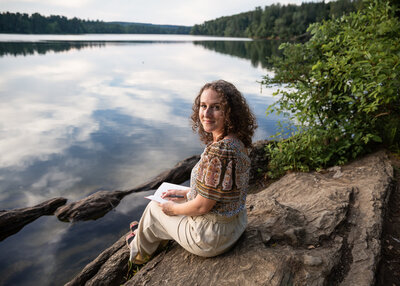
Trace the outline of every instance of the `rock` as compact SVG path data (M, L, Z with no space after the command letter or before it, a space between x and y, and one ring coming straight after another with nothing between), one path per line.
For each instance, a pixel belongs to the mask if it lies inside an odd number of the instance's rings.
M393 171L384 152L378 152L354 162L342 168L341 178L333 178L331 173L290 173L264 190L256 194L250 194L247 201L249 224L244 234L232 250L215 258L202 258L190 254L179 246L173 247L161 260L156 257L125 285L286 285L373 285L375 272L379 259L383 212L387 196L392 186ZM308 245L316 246L309 250Z
M334 179L331 173L292 173L285 176L262 191L248 196L247 204L249 225L244 233L231 251L213 258L202 258L189 253L175 243L167 250L156 256L124 285L373 285L381 247L380 240L382 229L383 210L392 187L393 170L384 152L377 152L342 167L342 176ZM78 275L80 285L87 283L101 283L102 279L119 276L119 279L111 278L103 285L120 285L123 281L123 277L129 255L127 247L116 247L123 244L121 240L102 254ZM83 279L89 268L92 272Z
M62 221L74 221L98 219L117 206L123 197L132 193L153 189L155 189L165 181L178 184L182 183L190 178L190 171L199 160L200 156L193 156L180 162L173 168L162 173L148 182L130 190L120 191L119 190L113 191L99 191L79 201L69 204L58 209L55 214Z
M251 161L250 180L250 184L252 185L259 181L262 176L266 173L268 164L268 159L266 156L265 146L271 141L265 140L261 140L254 143L250 151L249 158L250 156Z
M327 170L331 172L335 172L335 174L333 176L333 178L339 178L343 175L341 171L341 167L339 166L335 166L330 168Z
M93 261L89 264L72 280L64 286L97 285L120 285L126 281L125 276L128 271L128 266L129 252L127 246L126 247L124 236L102 253Z
M32 207L10 210L0 210L0 241L4 240L7 237L18 232L20 230L27 224L35 220L41 216L46 215L52 215L57 208L63 205L67 202L67 199L59 197L61 198L54 198Z
M323 262L322 258L321 257L317 257L309 255L307 255L307 254L303 256L303 261L304 265L311 266L318 266L322 264Z
M56 210L55 214L59 220L68 222L69 221L73 221L71 222L82 220L95 219L99 218L103 216L108 212L117 206L122 198L127 194L122 191L99 191L77 202L72 203L61 207Z

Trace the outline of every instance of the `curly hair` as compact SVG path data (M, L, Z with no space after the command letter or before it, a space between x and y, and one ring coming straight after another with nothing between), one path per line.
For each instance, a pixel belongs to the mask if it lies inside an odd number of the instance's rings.
M204 90L211 89L218 93L222 98L221 104L223 108L225 117L224 132L219 140L231 133L235 134L244 144L246 147L250 147L252 143L252 137L257 126L256 119L243 96L233 84L223 80L218 80L206 84L201 88L193 104L192 108L193 112L191 116L193 131L198 133L202 141L207 144L213 141L212 133L209 133L205 131L200 121L199 113L200 105L200 97Z

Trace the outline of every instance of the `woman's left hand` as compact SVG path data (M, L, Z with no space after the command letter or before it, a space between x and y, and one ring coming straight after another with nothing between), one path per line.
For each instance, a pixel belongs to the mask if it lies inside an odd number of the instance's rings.
M176 205L177 204L170 201L169 202L161 203L159 203L159 205L164 213L167 215L171 216L175 215L174 210L173 212L174 205Z

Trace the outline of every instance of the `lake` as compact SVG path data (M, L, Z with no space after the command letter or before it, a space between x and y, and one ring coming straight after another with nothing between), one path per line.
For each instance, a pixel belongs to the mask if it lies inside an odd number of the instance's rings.
M265 57L278 53L277 47L279 43L244 39L166 35L12 35L2 34L0 41L0 209L11 209L32 206L54 197L64 196L70 202L83 198L99 190L130 189L148 180L186 158L202 152L203 146L191 129L189 119L193 100L204 83L218 79L224 79L234 83L244 95L257 117L259 126L254 139L265 139L276 132L277 117L265 117L265 109L277 99L272 97L273 90L260 86L261 77L269 72ZM142 198L150 192L129 195L112 211L103 217L94 221L71 223L60 222L55 216L44 216L29 224L16 234L0 242L0 285L63 285L99 254L127 232L130 221L137 220L148 201Z

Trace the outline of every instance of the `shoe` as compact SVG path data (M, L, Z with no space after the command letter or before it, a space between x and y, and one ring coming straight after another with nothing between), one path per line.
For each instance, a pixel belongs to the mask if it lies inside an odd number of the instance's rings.
M131 233L135 233L133 232L138 228L138 224L139 225L137 221L134 221L130 223L130 229Z
M128 247L129 249L130 247L130 245L133 240L135 236L135 234L133 233L128 234L125 238L126 242L126 243Z
M135 237L135 233L133 232L138 228L138 224L139 225L137 221L134 221L130 223L130 229L131 233L126 236L125 241L126 239L126 243L128 247L129 248L130 248L130 244L134 238Z

